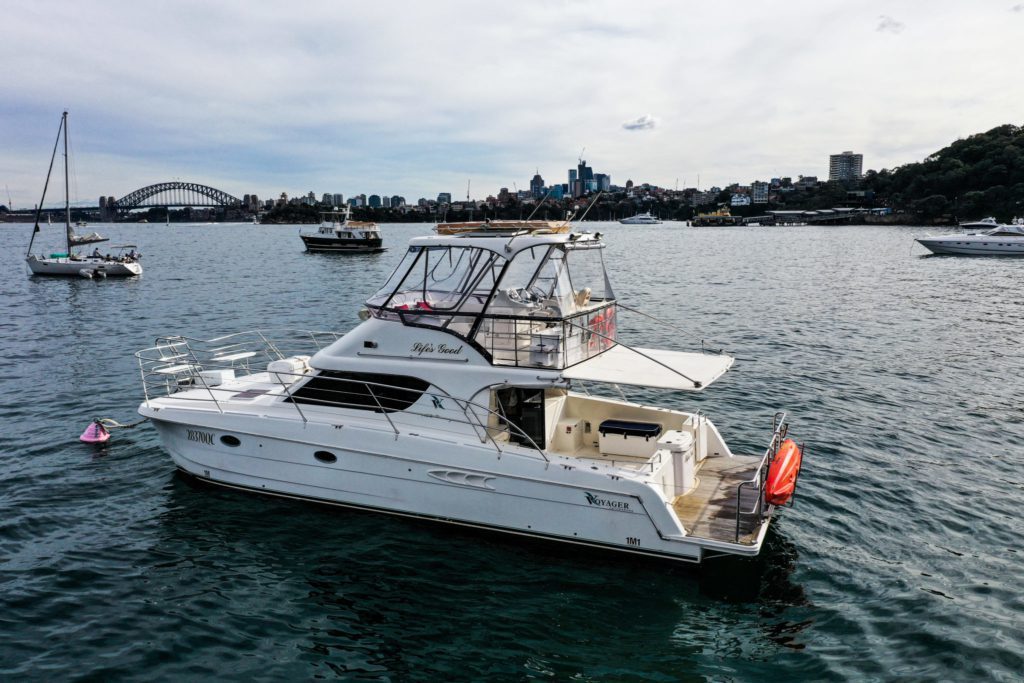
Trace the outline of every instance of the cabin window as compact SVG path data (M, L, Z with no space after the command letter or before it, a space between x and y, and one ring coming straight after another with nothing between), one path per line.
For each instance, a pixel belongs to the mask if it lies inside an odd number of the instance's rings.
M221 443L230 447L236 447L240 445L240 440L236 437L232 435L224 435L220 437Z
M377 412L394 412L406 410L420 398L430 385L427 381L415 377L383 374L330 371L321 371L292 393L285 401L296 403L339 407Z

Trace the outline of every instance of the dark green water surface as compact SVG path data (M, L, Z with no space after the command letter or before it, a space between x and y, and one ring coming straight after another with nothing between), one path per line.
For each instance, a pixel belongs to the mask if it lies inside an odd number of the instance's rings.
M204 337L268 326L344 330L356 325L359 305L391 272L409 239L428 227L384 225L386 252L365 257L304 254L295 227L237 225L95 226L115 239L141 245L146 273L132 281L28 278L22 259L31 226L0 225L0 677L9 680L483 680L1019 680L1024 670L1024 513L1024 436L1022 331L1024 260L928 257L911 240L924 229L873 227L701 228L591 224L607 234L607 260L619 300L693 331L692 338L622 312L618 327L623 340L654 347L693 349L702 338L723 344L738 360L732 371L704 393L661 396L676 408L705 410L736 453L759 453L768 439L773 411L788 410L794 434L810 446L795 505L778 516L760 559L714 561L697 570L376 515L332 509L196 486L177 474L149 425L118 432L103 451L78 443L77 437L94 415L132 421L142 393L133 353L164 333Z

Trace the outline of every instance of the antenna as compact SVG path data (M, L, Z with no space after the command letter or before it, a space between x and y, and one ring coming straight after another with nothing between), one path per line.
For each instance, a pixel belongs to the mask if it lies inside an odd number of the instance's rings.
M9 188L5 183L5 188L8 198L8 209L12 211L14 210L12 204L13 204L9 190Z
M470 192L471 180L470 178L467 182L467 193L466 198L468 202L470 199Z

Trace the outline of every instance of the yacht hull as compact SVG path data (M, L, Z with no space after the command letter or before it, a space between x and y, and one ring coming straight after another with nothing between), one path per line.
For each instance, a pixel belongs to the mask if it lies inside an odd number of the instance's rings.
M413 517L697 563L708 551L724 550L732 554L757 555L768 524L763 525L755 543L743 546L687 537L663 497L651 486L576 467L557 465L532 454L498 453L486 444L456 443L451 439L422 433L405 435L349 423L342 428L314 423L287 425L273 419L273 437L260 431L261 418L219 415L215 427L168 420L167 407L157 412L143 406L139 412L152 418L177 468L203 481L253 492ZM238 446L225 445L221 436L235 437ZM325 453L336 459L324 463Z
M25 260L33 275L76 277L108 276L113 277L131 277L142 274L142 265L137 262L131 262L109 261L101 258L87 257L72 259L66 257L56 258L40 258L31 255Z
M383 251L383 238L367 239L352 239L326 238L318 235L300 234L307 251L327 253L367 253Z
M1016 237L994 237L988 236L982 237L970 235L951 235L939 237L916 239L934 254L951 255L997 256L1024 256L1024 239Z

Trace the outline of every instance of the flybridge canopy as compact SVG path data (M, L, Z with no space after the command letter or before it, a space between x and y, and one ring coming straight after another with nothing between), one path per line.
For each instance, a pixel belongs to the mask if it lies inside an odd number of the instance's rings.
M404 325L439 329L467 342L494 364L557 369L582 361L613 346L616 333L614 294L607 277L602 254L604 246L597 235L583 234L517 234L436 236L413 238L407 253L386 284L366 302L369 312L377 318L400 321Z
M735 360L732 356L626 347L620 344L599 355L566 369L562 374L566 378L590 381L677 390L699 391L715 381L729 369Z

